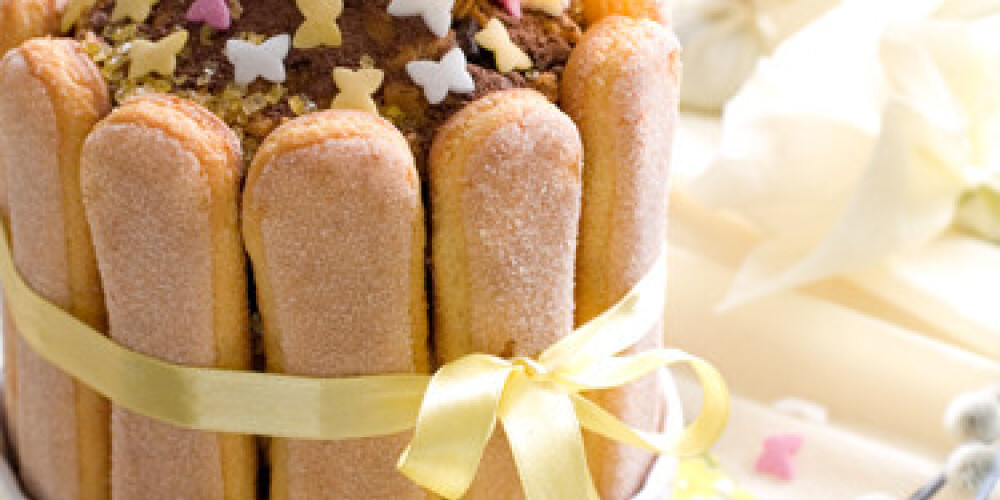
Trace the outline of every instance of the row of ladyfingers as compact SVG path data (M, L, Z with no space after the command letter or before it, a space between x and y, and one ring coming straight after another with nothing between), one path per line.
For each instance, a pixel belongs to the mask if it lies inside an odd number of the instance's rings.
M666 178L677 96L676 46L665 30L652 22L610 18L590 29L565 72L562 103L568 115L531 90L493 93L461 110L437 134L430 156L428 222L422 205L421 184L405 139L389 124L373 115L344 111L321 112L292 121L270 134L243 178L236 136L213 115L189 101L163 96L140 97L110 112L106 86L73 41L35 39L8 54L0 67L0 163L15 262L26 281L45 297L135 351L185 365L251 369L247 253L251 259L269 371L319 376L422 372L472 352L531 357L611 305L649 269L660 253L666 214ZM24 486L39 500L117 498L247 499L257 496L257 453L254 438L181 430L112 406L38 357L22 342L17 348L13 395L15 440ZM423 498L427 495L396 472L394 464L408 437L400 436L332 443L277 439L270 442L270 498ZM624 500L638 489L650 464L649 456L588 435L588 458L603 497ZM655 429L663 414L654 377L593 397L632 424ZM490 444L469 498L520 498L520 485L505 440L499 435ZM433 295L433 357L429 346L425 246L429 224ZM659 330L648 335L648 346L660 343Z

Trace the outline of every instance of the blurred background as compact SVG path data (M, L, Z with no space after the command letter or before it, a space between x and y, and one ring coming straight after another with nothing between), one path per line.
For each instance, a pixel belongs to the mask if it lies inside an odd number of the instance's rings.
M675 147L670 238L671 264L666 334L667 342L709 359L725 373L735 397L733 420L712 461L687 465L724 486L678 488L678 498L863 499L906 498L934 479L964 437L944 420L950 404L958 395L1000 385L1000 0L678 0L675 5L673 24L684 46L683 113ZM786 462L795 469L791 479L758 469L767 437L801 437L801 446ZM934 498L976 498L953 482ZM698 391L682 380L689 411L697 409ZM1000 392L988 417L999 421Z

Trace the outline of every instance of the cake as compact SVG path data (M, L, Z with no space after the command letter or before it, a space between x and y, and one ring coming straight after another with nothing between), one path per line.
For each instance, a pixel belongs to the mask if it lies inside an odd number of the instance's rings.
M660 1L554 0L150 0L9 0L0 9L0 94L0 213L8 226L17 270L33 290L131 350L181 365L333 377L395 373L426 373L471 353L530 358L617 302L645 275L660 255L666 222L667 178L679 87L679 52ZM433 498L394 468L409 435L327 442L210 433L176 428L111 404L34 354L5 319L5 376L7 417L23 486L33 499ZM652 455L587 434L587 459L601 498L628 500L639 491L652 464ZM632 426L657 431L666 411L657 378L648 377L622 388L587 395ZM520 483L506 439L498 428L466 499L522 498ZM657 327L639 349L658 347L662 341Z

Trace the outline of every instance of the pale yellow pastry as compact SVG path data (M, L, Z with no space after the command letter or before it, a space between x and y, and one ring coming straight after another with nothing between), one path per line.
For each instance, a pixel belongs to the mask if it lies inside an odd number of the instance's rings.
M320 113L297 119L275 131L263 144L249 172L244 197L244 235L253 264L259 307L263 322L269 371L314 376L350 376L391 373L426 373L429 369L427 310L424 275L425 223L416 168L406 140L387 122L371 114L341 110ZM406 433L395 436L334 442L275 439L271 442L271 499L425 499L427 494L394 468L410 436Z
M11 236L15 263L20 274L35 291L95 328L103 329L106 325L103 297L90 235L81 204L79 151L93 124L110 108L106 89L96 69L73 41L38 39L25 43L5 56L0 67L0 163L6 174ZM27 493L37 500L98 499L108 498L108 415L107 402L39 357L27 344L19 340L16 357L15 393L16 429L21 478Z
M429 164L432 216L432 263L434 294L435 341L439 360L444 363L477 351L507 357L539 355L545 348L572 331L574 266L580 206L582 149L577 129L566 115L535 91L519 90L495 93L470 104L445 124L434 141ZM470 499L514 499L524 497L507 442L500 432L489 443L475 482L466 497Z
M679 84L679 48L674 36L654 21L611 16L590 28L572 55L565 76L561 103L580 128L585 150L583 209L577 262L576 323L582 324L614 305L648 272L660 255L666 228L668 190L667 181L675 125ZM654 457L648 453L588 433L588 462L603 499L628 500L642 487ZM589 395L628 424L647 430L658 430L664 413L662 391L654 374L623 388ZM636 350L662 346L661 326L656 326Z
M95 127L83 149L81 178L87 219L90 223L107 299L111 338L127 348L174 363L206 367L250 369L250 351L246 266L239 225L238 200L241 175L238 145L232 132L212 114L189 101L163 96L132 99ZM113 406L112 413L112 456L111 483L113 498L121 500L146 499L250 500L256 498L256 450L253 437L183 430Z

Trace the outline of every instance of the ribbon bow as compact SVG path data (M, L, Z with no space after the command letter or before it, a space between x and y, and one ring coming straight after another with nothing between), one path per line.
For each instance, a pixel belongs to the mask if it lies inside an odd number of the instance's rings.
M399 461L399 469L413 481L448 499L460 498L474 480L482 454L499 418L509 441L527 499L598 499L586 462L581 427L617 441L658 453L691 456L704 452L721 434L729 414L725 385L718 372L704 361L677 350L659 349L628 356L618 354L639 342L656 323L664 305L665 259L661 257L650 273L617 305L552 346L536 360L521 358L509 360L482 354L471 354L441 368L431 380L425 394L411 442ZM706 394L702 414L686 432L676 425L665 426L676 431L659 434L634 430L580 394L579 392L619 387L661 368L678 363L689 363L700 378ZM682 419L679 409L672 409L669 418Z
M661 454L699 455L717 440L728 417L728 396L722 377L708 363L677 350L650 350L631 356L617 355L638 342L656 323L664 305L665 257L621 302L545 351L537 360L521 358L510 360L475 353L442 367L434 376L416 374L323 378L182 366L165 362L126 349L32 291L15 270L4 226L0 223L0 280L20 337L44 359L124 408L178 427L206 431L304 439L337 440L386 436L416 428L411 443L398 462L400 471L419 484L451 500L459 497L468 489L498 418L504 427L528 500L598 499L587 466L580 428ZM679 409L670 412L664 435L632 429L578 393L621 386L661 368L678 363L690 363L704 388L704 406L697 420L685 431Z

